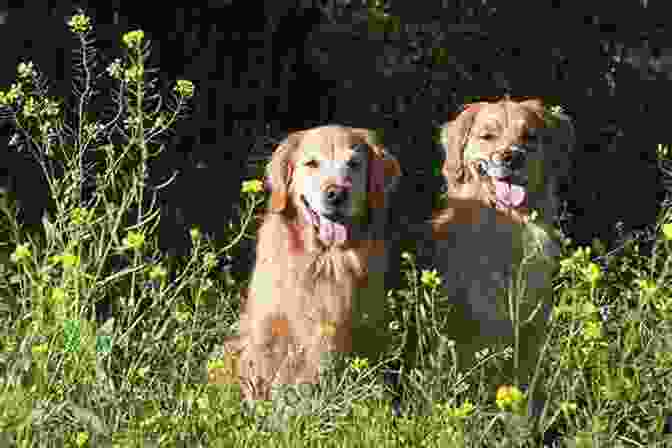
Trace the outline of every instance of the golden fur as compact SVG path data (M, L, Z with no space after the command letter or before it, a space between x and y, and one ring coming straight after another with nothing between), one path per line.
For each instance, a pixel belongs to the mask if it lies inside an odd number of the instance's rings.
M491 378L492 382L501 384L515 376L524 382L531 379L545 335L545 324L551 308L552 290L551 280L559 253L559 244L552 228L553 219L558 213L557 189L559 180L567 174L569 156L574 140L573 126L566 115L547 112L538 100L516 101L506 100L471 104L456 118L443 126L441 138L446 156L442 172L448 187L443 208L434 213L431 259L442 275L444 291L455 308L449 328L449 337L455 340L460 369L468 368L475 362L474 353L487 347L496 348L516 344L512 320L531 320L523 326L519 337L520 359L501 362L499 373ZM526 191L526 203L517 205L498 199L494 178L477 169L480 160L512 161L512 147L537 148L529 152L520 171L528 177L527 186L516 191ZM517 313L510 305L507 288L513 285L508 291L525 297ZM511 181L498 177L499 186ZM515 284L520 272L523 283Z
M397 161L380 146L368 130L331 125L293 133L275 150L267 169L267 175L271 188L271 197L265 218L258 234L257 257L249 289L249 295L240 319L240 336L227 341L227 350L239 354L238 370L244 395L247 399L269 399L271 386L278 384L314 383L318 381L320 360L324 353L334 351L346 353L353 352L373 359L380 355L386 342L386 308L383 278L387 263L383 232L386 219L386 195L394 188L401 173ZM317 216L321 208L329 209L330 199L351 224L350 233L344 240L330 240L320 235L320 226L325 225L324 215L311 222L309 209ZM347 198L337 202L328 192L347 191ZM374 169L384 182L374 180Z

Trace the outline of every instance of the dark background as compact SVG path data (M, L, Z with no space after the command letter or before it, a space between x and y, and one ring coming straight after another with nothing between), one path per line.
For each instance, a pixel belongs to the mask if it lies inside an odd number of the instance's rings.
M598 236L613 246L630 231L654 222L664 192L655 159L656 144L669 142L670 53L665 1L631 1L552 2L458 1L393 1L387 12L401 20L400 32L371 31L362 1L234 0L191 1L182 7L149 6L139 2L106 1L88 9L87 3L29 0L0 11L0 37L3 61L0 67L0 86L8 87L15 76L18 61L32 59L49 78L57 96L69 95L72 57L70 51L78 46L64 23L76 5L84 7L93 20L103 67L120 54L120 36L125 32L141 27L154 46L151 65L159 66L166 89L176 77L194 80L197 90L192 118L179 123L169 150L151 165L151 177L156 184L179 169L177 181L161 196L164 215L160 238L162 247L183 253L189 246L186 229L194 224L221 241L227 221L233 217L241 183L252 161L272 153L273 143L288 132L331 122L383 130L388 147L399 159L406 175L395 203L400 218L429 216L433 191L441 187L441 180L430 176L430 168L440 163L441 153L433 139L434 130L470 98L504 95L537 96L564 107L575 120L579 144L572 160L572 177L561 193L568 205L562 224L571 237L584 245ZM34 162L28 156L6 148L8 132L3 133L0 161L0 186L14 193L23 206L21 220L37 225L46 203L46 187ZM431 57L433 48L445 48L447 57L439 64Z

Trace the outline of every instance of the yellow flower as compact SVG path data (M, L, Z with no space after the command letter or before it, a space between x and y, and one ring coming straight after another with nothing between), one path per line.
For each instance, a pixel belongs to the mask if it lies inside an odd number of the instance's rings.
M82 34L89 32L91 29L91 18L83 14L77 14L72 17L68 23L68 25L73 33Z
M601 338L602 334L602 324L599 322L585 322L583 330L584 337L589 340L597 340Z
M432 269L431 271L426 270L422 270L421 277L421 283L429 287L433 288L438 287L441 283L441 279L438 274L436 269Z
M61 303L65 300L66 296L66 291L62 288L57 288L59 287L52 289L52 294L51 296L54 303Z
M121 78L123 71L122 63L121 59L117 58L106 68L106 71L111 78L116 79L121 79Z
M131 81L140 82L142 79L144 74L144 70L142 66L134 65L124 71L124 77L126 81Z
M496 403L499 408L504 411L506 410L521 411L524 404L524 399L525 397L523 393L518 387L510 385L503 385L498 388L496 395Z
M262 181L258 180L254 179L256 180L243 181L242 184L242 193L258 193L262 191L263 189L263 185Z
M158 264L158 265L153 266L149 274L150 279L154 280L158 279L162 279L166 277L167 275L167 271L162 265Z
M41 354L42 353L46 353L48 350L48 344L44 343L45 344L41 344L32 346L31 351L33 355Z
M596 264L591 262L585 269L584 273L589 282L594 285L602 277L602 273L600 267Z
M664 235L667 240L672 240L672 223L667 223L662 226L662 230Z
M368 368L369 364L368 363L368 359L364 358L355 357L351 362L351 365L353 369L359 371Z
M144 38L144 32L141 30L136 30L127 33L123 35L122 40L126 47L133 49L139 47Z
M193 83L188 80L176 80L176 85L173 90L179 95L187 98L191 98L193 96L195 88Z
M462 404L462 406L454 408L448 405L444 405L443 408L449 417L458 418L466 418L472 413L475 407L468 399Z
M127 235L123 240L123 243L125 247L136 249L140 249L144 245L145 239L144 235L141 233L133 231L129 231Z
M23 244L19 244L11 255L10 257L11 261L15 263L19 263L26 259L30 258L32 254L28 242Z
M22 62L18 65L17 70L19 77L20 78L29 78L33 76L34 74L34 70L33 63L31 62L26 63Z
M199 228L195 227L194 227L190 229L190 236L192 240L193 241L197 240L200 238L201 234Z
M77 207L70 212L70 218L75 225L79 225L83 224L88 221L89 213L86 208Z

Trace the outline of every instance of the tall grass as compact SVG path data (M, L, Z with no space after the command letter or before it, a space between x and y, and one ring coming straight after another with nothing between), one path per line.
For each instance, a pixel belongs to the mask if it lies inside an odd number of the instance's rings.
M20 63L15 84L0 93L1 114L15 125L14 150L31 151L46 177L56 208L43 219L43 231L33 235L18 225L14 203L1 200L0 231L0 446L488 446L540 446L545 435L554 434L562 446L672 446L670 416L672 399L672 304L669 279L672 226L668 210L663 212L655 229L657 237L651 258L641 255L634 240L617 255L606 254L598 242L591 248L577 248L566 240L561 269L554 283L556 299L534 387L542 389L548 398L539 416L532 416L524 404L526 391L514 385L502 385L494 401L481 373L503 353L485 353L475 368L462 373L454 366L454 345L443 333L451 298L441 297L437 273L418 268L412 253L403 253L404 287L387 296L397 318L389 328L398 342L388 356L408 361L402 368L403 414L395 418L389 410L394 391L386 391L379 366L369 366L367 360L334 358L319 387L282 389L273 401L250 410L241 406L237 388L215 384L225 363L220 357L222 339L234 332L244 282L232 278L223 261L236 256L242 239L253 238L257 224L254 218L265 198L259 181L246 181L241 188L240 223L230 223L228 243L218 248L191 228L192 252L184 259L172 259L158 250L156 232L160 219L156 193L165 185L148 185L150 160L166 149L164 137L186 113L195 88L188 80L177 80L167 101L157 87L156 70L147 66L150 46L139 29L122 35L125 56L102 70L98 68L91 20L80 11L68 24L78 43L72 106L48 95L47 84L33 63ZM97 119L90 107L98 97L110 101L108 113ZM102 322L95 309L102 303L112 306L112 317ZM105 79L114 86L107 96L100 91L98 82Z

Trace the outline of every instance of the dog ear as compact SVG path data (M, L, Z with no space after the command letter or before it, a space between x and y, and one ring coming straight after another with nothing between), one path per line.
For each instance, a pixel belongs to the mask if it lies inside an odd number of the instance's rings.
M276 213L282 212L287 207L288 191L292 178L293 167L291 160L294 153L301 143L304 131L299 131L288 135L284 141L276 148L266 168L266 176L267 184L270 186L271 194L269 207L271 212Z
M376 135L373 131L366 129L354 129L354 132L363 138L369 147L367 199L370 208L384 208L386 194L394 190L398 183L401 173L401 169L397 159L392 155L380 144Z
M445 160L442 168L442 172L449 188L454 188L459 183L464 183L466 172L464 168L464 151L468 136L475 118L483 103L473 103L465 106L460 114L454 119L448 122L442 126L440 138L445 154Z
M522 107L528 110L533 113L539 121L533 124L537 127L545 127L545 118L546 110L542 100L537 98L525 100L517 103Z

